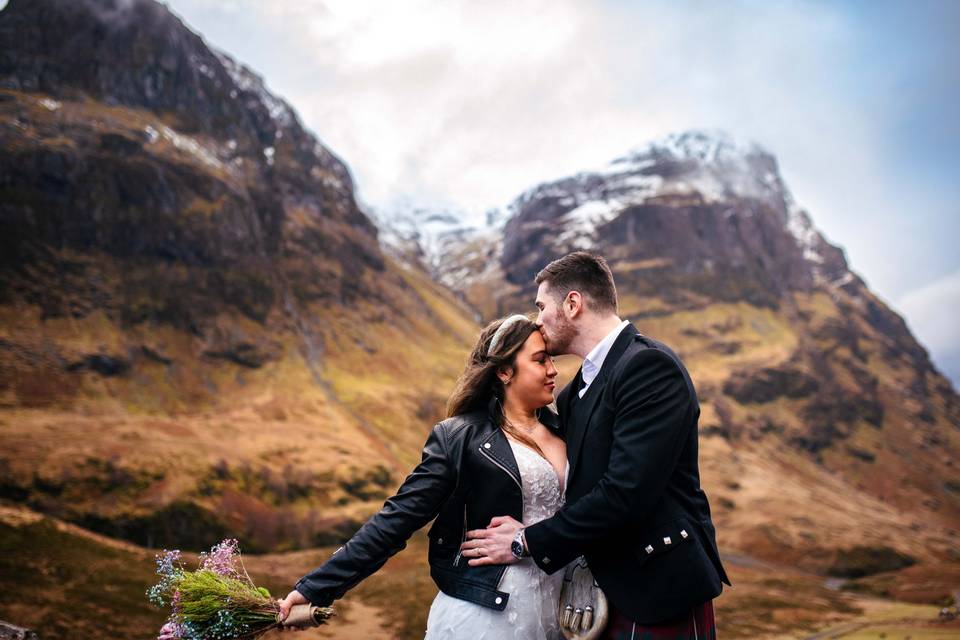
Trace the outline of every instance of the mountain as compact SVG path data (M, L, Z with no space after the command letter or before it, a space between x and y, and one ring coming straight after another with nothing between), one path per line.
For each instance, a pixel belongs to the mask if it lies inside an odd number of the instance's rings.
M238 532L250 551L303 546L339 539L372 511L411 465L460 368L476 328L471 314L448 291L383 253L374 224L358 207L349 170L252 71L206 44L163 5L147 0L12 0L0 14L0 455L0 496L104 533L144 544L204 548L227 530Z
M544 264L572 250L587 249L606 256L615 274L623 316L632 319L640 330L677 348L690 369L701 399L704 482L716 505L722 544L771 560L788 558L812 570L827 572L845 565L847 549L882 546L881 554L957 563L960 496L956 463L960 449L960 399L949 381L935 367L898 314L881 301L849 267L842 250L826 240L792 196L780 175L775 157L757 145L742 143L720 132L689 131L648 144L600 168L535 186L518 197L502 230L448 252L435 271L470 275L454 279L454 288L486 318L533 308L535 274Z

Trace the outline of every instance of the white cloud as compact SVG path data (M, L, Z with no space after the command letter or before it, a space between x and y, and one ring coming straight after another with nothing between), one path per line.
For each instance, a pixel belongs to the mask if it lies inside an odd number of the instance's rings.
M781 156L788 173L804 174L827 163L845 187L874 177L873 161L881 152L863 114L829 91L831 53L849 37L851 27L831 8L777 3L721 6L650 3L626 8L571 0L534 0L526 2L413 1L386 3L339 0L263 3L258 0L175 0L172 5L192 22L191 9L256 16L256 28L270 30L290 56L285 65L260 50L247 50L240 33L230 42L216 42L264 73L271 85L292 102L307 123L353 167L362 198L381 206L403 196L429 203L450 202L473 209L500 204L539 181L602 163L651 138L693 127L719 128L762 142Z

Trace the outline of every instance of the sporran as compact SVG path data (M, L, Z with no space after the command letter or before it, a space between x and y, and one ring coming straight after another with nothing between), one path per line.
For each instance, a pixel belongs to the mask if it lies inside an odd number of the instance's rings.
M594 640L600 637L608 623L609 613L608 603L605 595L596 582L584 558L582 557L567 567L565 571L558 604L558 616L561 632L566 640Z

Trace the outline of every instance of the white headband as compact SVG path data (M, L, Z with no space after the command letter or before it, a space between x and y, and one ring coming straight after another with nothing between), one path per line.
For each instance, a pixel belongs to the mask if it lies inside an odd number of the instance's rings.
M517 322L525 320L529 321L528 317L522 314L515 314L506 319L495 332L489 346L487 353L488 357L495 351L507 330Z

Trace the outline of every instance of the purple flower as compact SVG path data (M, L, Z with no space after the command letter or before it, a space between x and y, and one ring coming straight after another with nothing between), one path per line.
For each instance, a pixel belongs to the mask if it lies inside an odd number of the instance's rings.
M181 560L181 553L179 550L167 551L166 549L163 555L157 555L156 559L157 569L157 574L164 576L172 576L178 568L176 565Z
M227 577L234 577L239 574L234 564L234 556L239 553L238 542L236 539L225 539L220 543L211 548L209 553L201 554L202 560L201 569L211 571L219 575Z

